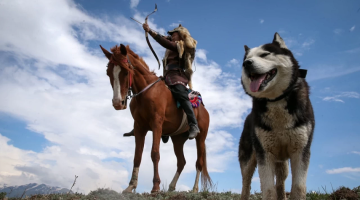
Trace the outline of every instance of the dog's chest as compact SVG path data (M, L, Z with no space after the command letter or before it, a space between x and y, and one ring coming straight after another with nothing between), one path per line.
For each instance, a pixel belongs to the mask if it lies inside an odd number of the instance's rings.
M287 104L285 100L280 100L280 101L268 103L267 106L267 111L263 113L262 113L261 117L263 121L266 125L270 126L272 130L282 131L290 128L294 126L295 122L294 116L290 114L286 108Z
M280 101L267 104L267 111L261 114L261 118L262 122L268 126L271 130L265 130L260 127L255 127L255 132L261 143L265 151L270 152L276 157L280 160L286 159L290 157L291 153L295 152L304 148L308 140L308 136L310 132L310 127L308 123L302 126L295 127L296 120L296 116L289 113L286 108L287 104L285 100L280 100Z

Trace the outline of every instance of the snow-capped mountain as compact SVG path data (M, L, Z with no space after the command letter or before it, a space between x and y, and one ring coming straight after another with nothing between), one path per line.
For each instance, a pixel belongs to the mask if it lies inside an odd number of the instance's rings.
M0 185L0 193L2 192L6 192L7 194L6 196L10 198L11 197L21 197L23 194L26 189L24 196L30 196L36 194L47 194L62 193L66 193L70 190L69 189L64 189L66 188L54 187L43 184L32 183L24 185L16 186Z

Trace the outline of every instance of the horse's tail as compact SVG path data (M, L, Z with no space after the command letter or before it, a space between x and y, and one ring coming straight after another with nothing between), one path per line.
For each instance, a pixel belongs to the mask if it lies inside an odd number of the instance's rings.
M213 183L208 172L207 167L206 150L206 145L204 145L205 149L204 147L203 164L201 174L201 181L202 189L205 190L213 187Z

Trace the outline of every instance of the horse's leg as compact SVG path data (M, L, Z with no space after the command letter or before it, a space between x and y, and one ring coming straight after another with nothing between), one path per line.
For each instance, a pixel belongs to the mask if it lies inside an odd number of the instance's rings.
M129 185L123 192L124 193L131 193L137 187L138 179L139 167L141 162L143 150L144 146L145 138L147 131L146 129L143 129L138 126L135 126L134 131L136 147L135 148L134 163L132 175Z
M160 149L160 143L162 132L162 126L164 118L164 117L155 114L152 124L153 138L153 143L151 152L151 156L153 163L154 168L153 187L151 191L151 193L155 193L160 191L160 186L159 186L161 181L159 176L158 169L158 165L160 158L159 147Z
M199 181L200 173L202 169L203 163L203 155L205 151L204 152L205 147L205 143L200 141L200 140L197 136L196 140L197 152L196 170L196 175L195 182L193 188L193 192L195 192L197 193L199 189L198 185Z
M169 186L168 192L169 191L174 191L176 187L176 184L181 173L186 163L185 156L184 158L183 148L184 144L187 139L183 134L179 134L181 135L171 136L171 137L173 144L175 154L177 158L177 170L174 177Z
M204 127L205 128L200 128L201 132L200 133L196 139L197 152L196 171L196 177L193 189L193 192L198 192L199 188L198 186L200 174L201 171L201 180L203 188L204 189L212 186L212 182L207 170L206 153L205 139L206 139L208 129Z

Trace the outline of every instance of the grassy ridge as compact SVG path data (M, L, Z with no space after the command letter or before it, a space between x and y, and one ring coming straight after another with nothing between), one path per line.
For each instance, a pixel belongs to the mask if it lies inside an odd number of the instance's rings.
M58 194L38 195L34 195L29 197L25 197L22 199L35 200L153 200L157 199L176 200L187 200L185 199L194 200L235 200L240 199L240 194L229 192L217 192L203 191L198 193L186 192L164 192L164 191L154 194L144 193L126 194L122 194L110 189L97 189L96 191L92 191L87 195L77 193L73 194ZM307 194L307 200L344 200L342 199L351 200L360 200L360 186L351 190L351 189L344 187L340 187L338 190L334 191L330 194L324 189L324 193L316 192L312 192ZM250 200L261 200L261 193L256 193L251 196ZM21 198L11 198L7 199L4 193L0 193L0 200L16 200Z

